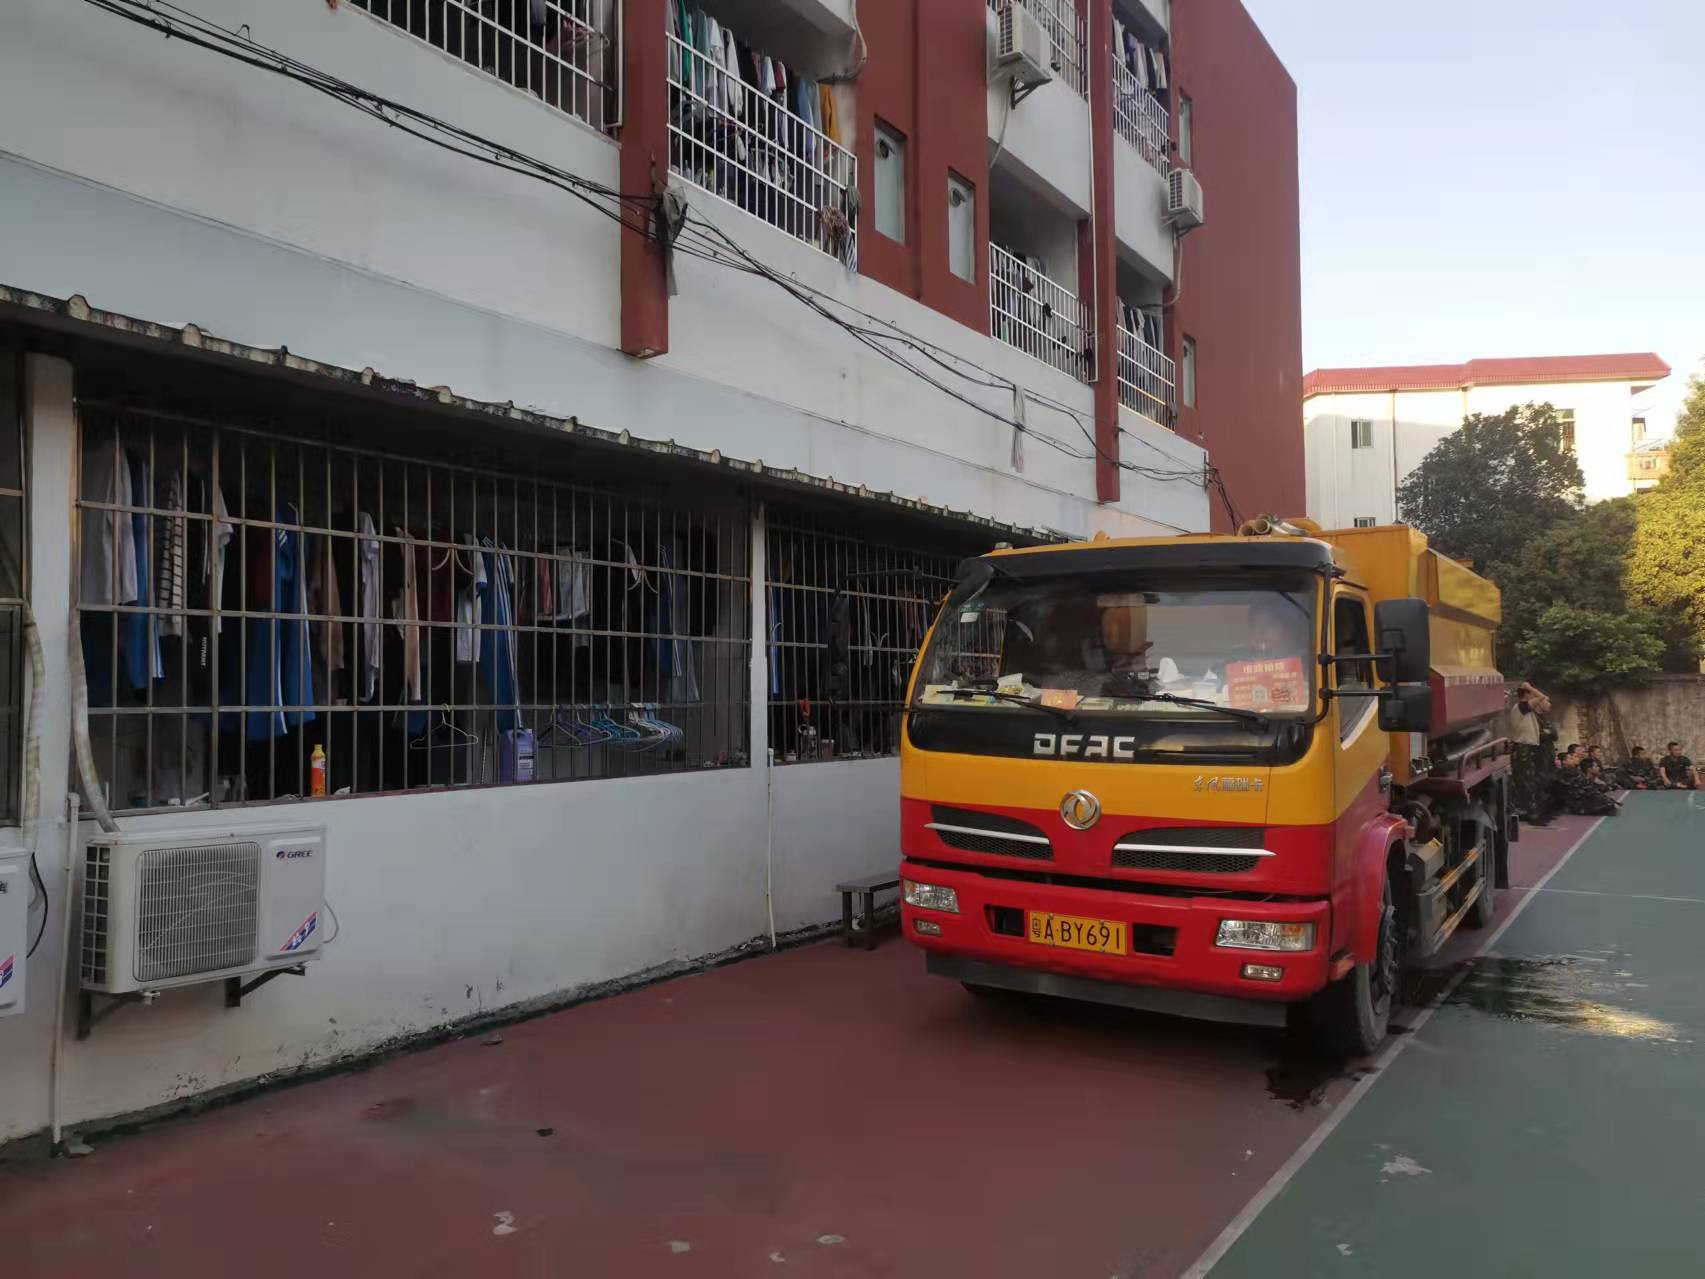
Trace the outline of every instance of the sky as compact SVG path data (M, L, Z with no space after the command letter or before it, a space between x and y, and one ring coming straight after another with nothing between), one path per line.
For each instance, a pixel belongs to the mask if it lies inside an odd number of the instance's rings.
M1304 367L1451 362L1480 357L1654 350L1681 372L1705 355L1705 4L1698 0L1243 0L1299 86Z

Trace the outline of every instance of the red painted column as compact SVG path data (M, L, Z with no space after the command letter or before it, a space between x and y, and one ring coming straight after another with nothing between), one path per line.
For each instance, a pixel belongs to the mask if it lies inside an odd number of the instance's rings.
M1112 33L1112 0L1079 0L1087 6L1087 44L1089 101L1093 137L1092 212L1090 239L1093 252L1093 281L1092 306L1095 340L1094 388L1097 492L1099 502L1118 502L1121 492L1119 460L1119 406L1117 376L1117 300L1114 209Z
M661 193L667 183L669 170L666 0L624 0L622 82L624 120L620 137L620 183L623 193ZM624 229L621 233L620 265L621 349L630 356L649 358L668 352L668 299L664 256L653 240L642 230ZM624 218L636 226L648 220L639 208L628 208Z

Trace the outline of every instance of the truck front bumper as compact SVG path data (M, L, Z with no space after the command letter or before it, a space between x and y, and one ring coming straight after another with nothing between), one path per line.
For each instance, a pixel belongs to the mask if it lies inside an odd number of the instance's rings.
M1270 1020L1269 1016L1228 1017L1189 1008L1191 1001L1162 999L1163 992L1213 996L1271 1006L1306 998L1329 983L1331 906L1327 900L1264 902L1213 896L1159 896L1113 889L1045 884L907 861L901 864L902 879L954 889L959 907L958 913L901 905L902 929L909 940L931 954L931 969L969 982L1156 1008L1224 1020ZM1126 923L1128 952L1112 954L1042 945L1028 939L1024 925L1031 911ZM1314 924L1315 945L1308 951L1279 951L1217 946L1220 922L1229 919ZM1118 991L1092 992L1100 984L1145 989L1152 998L1114 997ZM1277 979L1245 976L1246 964L1281 970ZM1042 981L1041 973L1071 980L1065 983ZM1070 991L1065 985L1089 983Z

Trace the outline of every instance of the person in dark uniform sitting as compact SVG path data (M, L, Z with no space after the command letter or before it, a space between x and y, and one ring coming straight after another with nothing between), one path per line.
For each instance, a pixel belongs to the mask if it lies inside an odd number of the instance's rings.
M1631 750L1629 762L1621 768L1621 781L1624 788L1635 790L1659 789L1662 784L1655 765L1642 746L1633 746Z
M1659 759L1657 767L1662 779L1662 788L1695 790L1698 786L1698 771L1690 758L1685 755L1679 742L1671 741L1664 756Z

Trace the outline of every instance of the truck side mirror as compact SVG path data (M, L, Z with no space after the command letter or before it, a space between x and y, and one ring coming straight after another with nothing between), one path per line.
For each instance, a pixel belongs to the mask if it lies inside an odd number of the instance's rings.
M1420 733L1429 730L1432 718L1432 688L1428 683L1408 683L1395 685L1381 691L1378 706L1378 721L1380 730L1386 732Z
M1395 684L1426 684L1431 674L1429 612L1427 602L1419 597L1379 601L1375 606L1376 651L1381 654L1378 671L1389 682Z

